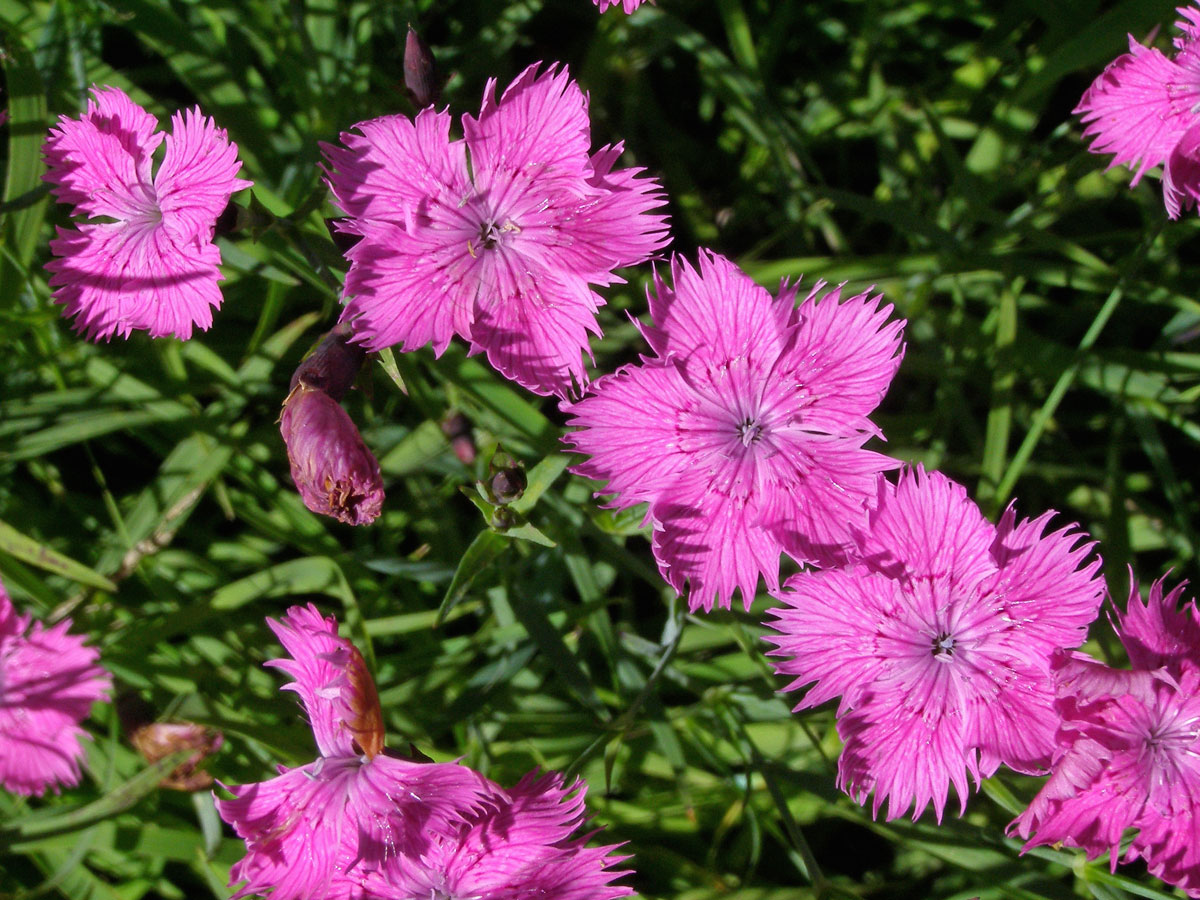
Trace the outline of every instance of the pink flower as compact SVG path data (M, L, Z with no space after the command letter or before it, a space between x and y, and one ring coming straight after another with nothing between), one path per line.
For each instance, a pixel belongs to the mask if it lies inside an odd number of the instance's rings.
M1129 35L1129 52L1115 59L1085 92L1075 110L1087 125L1084 136L1094 136L1090 152L1115 154L1110 166L1127 165L1134 169L1134 186L1150 167L1165 164L1163 176L1164 203L1172 220L1178 217L1181 208L1193 206L1200 197L1200 67L1200 8L1181 7L1177 11L1183 18L1175 24L1181 35L1175 39L1176 54L1170 59L1157 49L1144 47Z
M49 171L43 176L60 202L75 206L72 213L101 221L83 222L75 229L60 229L50 249L57 258L48 263L55 299L64 305L64 314L76 317L75 328L93 340L147 329L153 338L172 334L188 340L195 325L205 331L212 323L212 308L220 307L220 252L212 241L215 222L234 192L252 184L235 176L241 165L225 132L195 109L174 115L169 136L157 131L158 121L116 87L94 88L86 111L78 120L63 116L49 133L43 148ZM165 140L166 150L156 175L151 175L152 153Z
M611 7L619 5L623 6L623 11L627 14L634 12L644 2L648 0L592 0L602 14L604 12Z
M610 855L614 846L586 847L587 836L574 834L585 824L584 796L587 788L581 781L565 789L560 775L534 772L506 793L494 785L499 801L467 819L453 836L436 835L421 857L398 856L395 865L376 874L367 883L368 895L381 900L428 900L432 898L484 898L488 900L527 900L532 897L552 897L556 900L610 900L633 893L630 887L610 883L628 872L612 868L625 858Z
M795 288L784 283L775 299L719 254L701 252L699 272L677 256L672 259L673 291L656 277L656 293L649 297L654 326L643 331L656 355L595 382L591 395L567 408L580 429L563 439L588 457L571 471L606 482L614 506L625 508L645 501L654 527L653 550L664 577L680 593L688 583L690 608L729 607L737 587L748 610L761 574L771 590L777 589L780 552L823 565L837 558L852 539L852 528L874 496L876 474L897 464L861 446L878 431L867 417L883 397L900 361L902 321L886 322L891 308L865 292L842 302L838 288L818 298L819 282L797 309Z
M366 525L374 521L381 512L384 496L382 476L377 460L364 443L358 429L339 403L323 391L301 383L288 395L280 420L280 429L287 448L292 477L307 508L316 513L330 516L350 525Z
M48 629L17 614L6 592L0 585L0 787L20 795L42 795L49 786L57 792L60 785L72 786L78 783L83 749L79 740L87 735L80 725L95 701L108 699L112 677L98 664L99 652L94 648L84 646L84 637L68 634L71 620L64 620Z
M638 176L640 169L613 169L623 145L607 146L589 156L590 134L586 97L564 68L539 72L537 64L526 69L496 102L494 81L488 82L479 119L463 116L463 140L449 140L450 114L425 108L414 120L394 115L371 120L340 136L346 148L324 145L331 191L347 217L340 229L363 238L350 249L343 320L350 321L361 344L374 351L398 343L406 352L431 342L440 356L455 333L469 341L471 353L486 352L490 363L506 376L536 393L565 395L587 379L581 357L591 333L599 333L595 312L605 302L591 287L620 281L612 269L641 262L667 243L665 217L648 213L664 201L656 181Z
M426 853L435 835L456 835L458 823L488 797L491 788L479 774L459 765L411 762L385 755L382 713L373 682L356 647L338 636L334 618L323 619L313 605L291 608L282 622L267 621L292 658L269 661L296 679L284 688L298 692L311 724L321 756L313 763L289 770L281 766L279 776L266 782L230 788L236 799L217 801L218 812L247 843L247 855L231 869L232 882L247 881L235 897L270 892L271 900L340 900L363 897L362 885L370 874L400 854Z
M1054 747L1054 687L1049 662L1054 649L1079 645L1105 591L1097 557L1084 562L1092 545L1069 527L1045 535L1050 514L1017 523L1011 506L996 527L988 523L960 486L939 473L903 472L894 490L881 476L879 501L861 541L861 560L843 568L797 574L779 597L788 605L772 611L777 672L794 677L787 690L813 685L795 709L802 710L840 696L838 729L845 745L839 764L839 786L862 804L873 790L873 815L887 798L889 820L912 808L914 819L932 802L939 821L952 783L965 810L969 774L978 782L1003 764L1026 773L1046 767Z
M1164 597L1161 580L1153 585L1147 605L1142 605L1134 584L1126 612L1115 627L1134 665L1133 671L1114 670L1079 653L1060 653L1055 661L1060 723L1050 779L1010 828L1028 840L1026 848L1055 843L1084 849L1089 859L1109 852L1113 870L1118 862L1144 858L1151 874L1186 891L1191 896L1200 898L1200 614L1194 602L1177 610L1182 585ZM1131 828L1137 831L1123 857L1120 852L1121 841Z

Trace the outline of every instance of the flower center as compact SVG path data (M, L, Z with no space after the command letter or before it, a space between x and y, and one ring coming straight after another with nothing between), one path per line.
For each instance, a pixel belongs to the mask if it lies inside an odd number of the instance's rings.
M753 419L748 418L739 425L737 430L740 441L744 447L749 447L759 441L763 435L764 431L764 427Z
M940 632L933 638L931 646L932 655L937 661L947 663L951 661L953 657L956 643L955 638L946 632Z
M1197 729L1197 720L1190 720L1181 726L1175 723L1167 723L1159 722L1151 727L1146 737L1146 745L1152 753L1171 753L1181 752L1200 737L1200 733Z
M469 254L475 258L478 250L492 250L501 244L504 234L520 232L521 228L510 220L506 220L503 225L498 225L492 219L481 222L477 237L473 240L469 240L467 245Z

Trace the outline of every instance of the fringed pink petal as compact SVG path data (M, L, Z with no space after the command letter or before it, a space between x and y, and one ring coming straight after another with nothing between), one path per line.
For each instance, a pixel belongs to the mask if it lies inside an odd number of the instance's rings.
M179 247L192 240L211 241L216 218L224 211L233 193L251 186L253 182L236 177L242 165L237 157L237 146L229 141L225 130L217 127L211 118L203 116L197 107L172 117L172 133L165 138L166 148L162 164L155 178L155 187L165 229Z
M75 206L74 215L109 216L123 221L154 202L151 172L152 154L164 137L157 130L157 119L135 103L118 87L94 87L86 111L78 119L62 116L48 134L42 149L49 169L42 178L54 185L51 191L59 201Z
M776 299L754 282L724 256L701 250L698 271L680 255L673 256L671 262L672 288L656 274L654 292L649 295L649 308L655 326L642 329L650 345L661 359L676 357L695 361L688 366L703 371L740 359L752 358L762 366L769 367L783 351L789 338L788 327L793 315L792 298L785 293Z
M808 391L829 401L808 412L808 426L833 431L840 423L869 415L883 398L900 364L903 354L902 333L906 322L902 319L891 319L892 305L881 305L882 295L864 292L845 300L841 299L840 286L818 298L819 286L814 287L797 311L799 322L795 344L788 355L803 361L801 371Z
M766 623L779 633L764 636L777 647L768 654L782 659L774 664L776 672L793 678L782 690L790 692L812 685L794 710L810 709L835 698L843 698L840 707L843 712L857 704L859 692L882 678L890 670L887 648L881 645L877 624L895 616L903 603L897 582L857 567L804 573L792 577L777 597L786 605L768 611L776 620ZM855 615L847 615L847 609L855 609Z
M1041 642L1047 658L1055 649L1077 647L1085 640L1089 624L1095 619L1106 590L1100 570L1101 560L1093 551L1096 544L1072 524L1047 534L1046 529L1055 512L1050 511L1034 519L1024 519L1017 525L1015 507L1010 504L997 526L990 553L999 569L989 589L1004 596L1007 610L1027 638Z
M528 66L505 90L499 102L495 98L495 81L489 81L478 118L463 116L464 139L469 149L476 187L485 192L491 189L493 180L499 173L520 171L532 166L584 177L590 145L590 127L586 97L565 67L551 66L541 73L541 62Z
M915 577L942 576L971 586L996 572L996 567L988 552L996 532L968 497L965 488L938 472L926 472L919 467L902 471L894 491L881 478L879 490L889 499L879 502L861 546L862 557L874 568L887 568Z
M886 799L888 821L897 818L911 810L914 821L932 803L937 821L941 821L951 784L960 798L960 813L964 811L970 790L968 773L978 776L972 756L963 746L960 720L955 717L936 715L913 716L904 697L895 694L868 698L861 707L850 712L839 721L838 730L845 744L839 763L838 786L862 805L872 793L872 814L876 817Z
M1193 110L1200 101L1200 79L1196 71L1169 59L1158 50L1144 47L1130 35L1130 51L1114 60L1086 91L1074 111L1087 125L1084 135L1094 138L1089 148L1092 153L1114 153L1110 166L1127 165L1134 170L1133 182L1135 186L1148 169L1163 163L1184 134L1196 121Z
M392 223L409 228L417 216L429 216L438 208L455 208L472 193L466 165L465 143L449 139L451 119L448 113L429 108L421 111L414 120L398 115L385 116L360 123L339 137L344 147L330 144L320 145L327 164L326 177L337 204L346 215L358 219Z
M1177 672L1185 661L1200 668L1200 611L1194 601L1180 605L1186 584L1182 583L1169 592L1164 594L1165 576L1152 584L1147 601L1143 603L1131 573L1131 584L1126 609L1117 621L1117 632L1134 668L1150 670L1165 667Z
M293 678L293 682L282 688L298 694L303 704L321 756L354 756L353 735L346 727L345 705L341 699L341 689L350 642L338 636L336 620L332 616L323 618L313 604L291 607L282 620L267 619L267 623L290 657L270 659L265 665L278 668Z
M769 497L757 502L708 490L707 480L702 471L685 474L649 508L655 523L652 548L664 578L680 595L686 591L691 610L711 611L714 603L725 610L731 607L734 590L739 590L746 610L754 600L760 575L764 578L769 591L778 589L780 545L759 522L776 520L780 513L771 506Z
M680 418L696 407L697 401L676 367L672 366L626 366L592 384L589 395L574 404L564 404L562 408L573 417L567 423L580 429L564 435L563 441L588 458L570 469L577 474L607 482L603 492L615 495L611 504L623 508L652 499L668 488L688 466L690 459L677 440Z
M67 633L71 623L67 619L49 628L17 614L6 592L0 585L0 787L17 794L41 796L47 790L78 784L84 751L80 741L88 736L80 726L95 701L107 699L111 689L111 676L99 665L97 649L83 645L85 638Z
M590 359L589 334L600 334L594 313L602 301L583 280L566 273L549 270L542 272L521 267L521 258L499 257L491 263L496 271L486 276L477 301L476 315L470 329L471 353L486 352L490 364L503 375L536 394L557 394L561 399L580 392L589 383L582 356L586 352Z
M183 340L190 339L194 327L205 331L212 325L212 311L220 307L220 252L214 244L200 240L177 244L164 228L148 225L139 227L117 224L81 224L78 230L58 229L58 237L49 244L54 257L45 267L53 273L48 284L55 288L54 299L64 306L64 315L75 318L74 329L92 340L126 337L134 330L147 330L151 337L175 336Z

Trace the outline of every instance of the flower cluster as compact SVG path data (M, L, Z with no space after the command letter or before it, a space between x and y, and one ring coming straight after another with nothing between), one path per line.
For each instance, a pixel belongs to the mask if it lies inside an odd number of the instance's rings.
M1090 859L1109 852L1112 867L1141 857L1154 875L1200 898L1200 613L1194 601L1179 610L1182 586L1164 595L1161 580L1154 584L1144 605L1133 584L1125 614L1116 622L1116 631L1129 656L1133 670L1115 670L1081 653L1059 653L1055 662L1058 722L1051 776L1025 812L1014 821L1012 828L1028 841L1026 847L1058 843L1084 849ZM1122 858L1119 845L1130 829L1137 831Z
M372 119L341 135L342 147L324 145L330 189L346 217L340 230L361 238L350 250L344 314L362 345L373 351L395 344L408 351L430 343L440 356L455 333L470 342L471 353L486 352L489 362L507 377L536 393L564 395L588 380L581 359L591 333L599 333L595 310L605 302L591 287L620 281L612 270L642 262L666 243L665 217L649 212L664 202L656 182L634 169L614 169L623 145L607 146L591 154L587 98L565 69L531 65L496 100L496 82L488 82L479 117L462 117L463 139L450 140L451 116L429 107L412 119L396 115Z
M1089 150L1096 153L1114 153L1111 165L1127 165L1134 169L1134 186L1149 168L1163 164L1163 199L1170 218L1177 218L1182 209L1195 205L1200 196L1200 8L1181 7L1177 11L1182 18L1176 22L1175 54L1171 59L1157 49L1146 47L1129 35L1129 52L1115 59L1086 91L1075 110L1087 125L1084 135L1094 137Z
M86 735L80 725L94 702L108 698L112 678L98 663L99 651L83 645L85 638L67 633L72 623L66 619L49 628L17 613L4 588L0 585L0 787L20 795L42 795L46 789L77 785L80 777L80 762L84 754L80 741Z
M384 501L380 468L340 403L370 350L432 348L440 356L456 334L505 376L537 394L558 396L574 430L563 439L582 458L571 471L601 481L613 507L643 505L662 577L696 609L730 608L736 591L749 611L762 580L779 605L768 612L776 670L805 692L796 711L837 700L840 787L878 816L944 814L952 786L964 811L971 788L1003 767L1051 777L1011 828L1033 846L1062 843L1117 862L1143 859L1153 874L1200 898L1200 609L1155 583L1145 604L1134 589L1115 626L1133 667L1117 671L1077 651L1105 593L1093 542L1072 526L1048 531L1053 512L1019 521L1011 505L993 526L958 485L940 473L906 468L865 445L882 434L871 420L903 358L903 325L878 294L782 284L774 297L724 257L702 249L697 267L676 255L648 293L647 356L591 383L584 361L604 300L595 289L621 281L615 270L649 260L668 244L663 191L638 168L616 168L622 144L592 150L587 97L563 66L529 65L501 95L489 80L478 116L462 116L460 139L446 110L369 119L322 147L340 235L350 238L341 323L296 372L279 422L295 484L308 509L357 525L374 521ZM289 656L269 662L290 676L313 729L318 758L261 783L233 786L216 807L248 847L231 872L240 897L418 900L445 898L611 900L629 894L616 846L587 846L584 783L534 771L507 790L464 765L404 758L386 749L381 703L362 655L310 604L269 623ZM174 115L170 134L118 88L97 88L81 117L61 117L43 145L52 193L84 220L51 241L54 298L92 340L140 330L187 339L221 304L215 225L233 193L248 185L227 134L196 109ZM1159 164L1169 217L1200 203L1200 8L1181 8L1173 57L1133 40L1078 102L1092 150L1134 170L1133 183ZM18 616L0 587L0 785L25 796L79 781L83 717L111 680L66 622L49 629ZM168 726L134 737L149 758L183 742L202 758L221 742L193 726ZM429 102L438 94L431 53L410 32L406 66L413 95ZM490 482L498 503L523 489L515 463ZM593 0L632 13L644 0ZM784 554L802 569L780 585ZM190 787L207 777L188 770L178 777Z
M583 786L564 788L558 775L530 775L508 792L464 765L405 760L385 750L382 712L373 681L357 648L337 634L336 620L324 617L312 606L291 608L282 621L267 621L291 657L269 661L295 680L284 687L298 693L309 719L320 755L316 761L294 769L280 768L280 775L270 781L230 788L235 799L216 801L219 813L247 843L247 855L231 870L232 881L246 881L235 897L270 891L273 900L347 900L364 896L398 900L477 896L505 900L548 894L590 900L609 900L630 893L628 888L610 884L623 873L609 847L590 848L574 834L583 823Z
M94 88L85 113L78 120L62 116L45 141L44 152L49 171L43 176L60 202L71 204L76 215L105 220L80 223L76 229L60 229L49 247L56 258L48 264L55 298L75 320L75 328L91 339L126 337L134 330L147 330L152 337L171 335L187 340L196 326L205 331L212 323L212 310L220 306L220 252L212 240L215 224L233 193L252 184L236 176L241 164L225 132L195 109L174 115L169 136L157 131L158 121L116 87ZM151 173L152 154L162 142L166 149L156 175Z
M613 505L624 508L646 501L654 531L653 551L664 576L679 593L687 586L692 609L730 606L735 587L749 609L760 576L775 590L781 551L801 561L824 564L841 557L874 495L876 474L897 464L862 445L878 432L867 417L880 402L900 362L902 321L887 321L891 308L866 292L842 301L839 288L822 295L820 282L797 307L797 287L783 284L774 298L722 256L701 252L699 271L677 256L671 262L673 289L657 278L649 306L654 325L643 332L655 355L598 380L589 396L567 408L579 429L564 439L588 458L572 471L606 481Z

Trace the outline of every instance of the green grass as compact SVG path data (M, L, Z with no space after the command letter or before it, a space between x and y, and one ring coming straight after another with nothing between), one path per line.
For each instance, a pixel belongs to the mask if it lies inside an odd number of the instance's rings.
M831 709L794 715L763 653L762 595L751 611L690 616L657 575L639 516L598 509L591 485L562 471L561 414L453 346L439 361L428 351L395 356L395 376L376 363L347 403L383 464L389 499L376 526L356 530L309 514L294 491L275 420L293 368L335 319L343 265L321 220L334 214L320 180L318 143L372 115L413 111L401 88L404 29L411 21L433 45L453 113L474 112L488 77L504 83L533 60L563 60L590 93L594 144L626 140L626 161L657 173L669 194L675 250L713 247L773 289L782 276L877 287L908 321L906 358L879 415L889 452L963 480L992 516L1015 497L1023 515L1054 508L1098 537L1111 590L1123 601L1129 564L1143 578L1196 578L1197 499L1191 476L1198 447L1200 228L1195 214L1167 223L1155 177L1136 187L1085 151L1070 111L1089 82L1133 34L1172 21L1174 1L663 0L631 17L597 14L588 0L357 2L353 0L0 0L0 35L9 123L0 133L0 574L18 604L93 635L122 690L136 691L162 713L220 727L227 743L209 767L225 783L251 782L314 757L311 735L277 675L259 665L279 652L263 620L305 601L337 614L376 672L392 745L469 763L506 784L538 764L586 776L594 820L634 855L639 893L668 899L1170 897L1153 878L1044 848L1024 856L1002 830L1038 785L1005 772L983 787L962 819L877 822L833 788L838 744ZM222 241L225 304L211 331L187 343L135 337L94 346L76 338L51 302L44 269L54 225L68 221L41 181L40 142L57 114L77 112L91 83L119 85L161 118L196 101L231 133L269 225ZM84 785L39 803L0 794L0 898L220 898L242 845L218 822L209 798L162 791L121 735L112 709L97 707ZM496 444L546 476L543 494L521 511L554 546L494 532L467 498ZM644 314L645 266L608 294L596 370L607 371L644 349L624 313ZM458 461L437 424L453 409L470 419L480 456L473 466ZM1098 621L1092 650L1118 653Z

